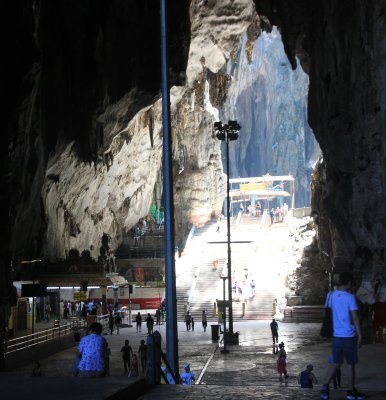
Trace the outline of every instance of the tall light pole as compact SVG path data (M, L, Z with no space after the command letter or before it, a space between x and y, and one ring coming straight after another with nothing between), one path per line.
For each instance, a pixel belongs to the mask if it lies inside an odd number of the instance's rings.
M168 362L175 376L179 376L178 353L177 312L176 299L176 283L175 258L174 225L173 177L172 174L172 148L171 133L170 110L170 98L168 72L167 29L166 0L160 0L160 7L161 43L161 65L162 87L162 108L163 130L163 164L165 207L164 211L165 249L165 272L166 294L166 349Z
M228 274L228 281L229 317L229 334L233 336L233 317L232 294L232 283L231 278L232 274L231 259L231 244L230 221L230 188L229 177L230 173L229 162L229 141L237 140L239 136L239 132L241 128L237 121L229 120L228 124L224 124L220 121L214 123L214 131L218 139L226 142L226 155L227 177L227 252L228 260L227 264Z

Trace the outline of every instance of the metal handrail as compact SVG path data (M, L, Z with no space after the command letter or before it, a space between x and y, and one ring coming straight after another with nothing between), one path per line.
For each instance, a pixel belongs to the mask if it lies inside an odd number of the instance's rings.
M60 326L44 330L31 334L8 340L5 344L6 347L5 354L6 355L29 348L35 346L72 334L75 331L82 329L84 329L86 325L84 320L80 319L77 319L70 322Z

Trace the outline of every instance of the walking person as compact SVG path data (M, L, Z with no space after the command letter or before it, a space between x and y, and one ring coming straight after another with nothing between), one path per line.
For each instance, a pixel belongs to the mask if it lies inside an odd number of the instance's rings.
M122 353L122 357L124 366L124 374L127 375L128 371L130 368L131 361L131 357L133 354L133 352L131 347L129 344L129 340L125 340L124 345L121 349L120 352Z
M110 313L108 321L109 331L110 329L110 333L112 336L114 329L114 318L112 313Z
M192 315L191 320L191 328L193 332L194 330L194 318Z
M339 276L339 284L336 289L328 294L325 305L326 308L331 308L332 312L333 324L332 352L333 362L329 367L321 391L320 398L323 400L329 400L329 384L338 369L345 359L348 365L348 390L346 396L346 400L365 400L365 395L359 392L355 387L355 366L358 362L358 348L360 347L362 338L358 313L358 307L355 296L349 292L352 284L352 274L349 272L342 272Z
M119 330L122 322L122 318L119 313L119 312L117 313L116 314L114 318L114 322L117 330L117 334L119 334Z
M277 370L280 375L280 380L282 380L282 375L284 374L285 379L288 379L288 376L286 368L286 352L284 348L285 346L283 342L282 341L279 345L279 349L277 363Z
M160 325L161 321L161 311L159 307L156 311L156 324L159 325Z
M153 333L154 320L152 316L151 316L149 312L147 315L146 322L147 326L148 334L149 335Z
M187 330L188 331L190 331L191 327L191 316L189 311L188 310L185 316L185 322Z
M255 294L255 289L256 285L253 279L252 279L250 283L251 291L251 295L254 296Z
M202 313L202 326L204 330L204 332L206 332L207 324L207 317L206 310L203 310Z
M136 321L136 329L137 333L140 332L141 332L142 318L141 314L142 313L138 312L135 319Z
M278 343L278 330L279 328L277 323L274 318L273 320L272 318L272 322L270 323L270 327L272 336L273 344L274 345Z
M50 303L47 303L45 307L45 318L47 323L50 322L51 315L52 311Z
M81 312L82 318L85 319L87 318L87 307L85 303L84 302L82 308Z

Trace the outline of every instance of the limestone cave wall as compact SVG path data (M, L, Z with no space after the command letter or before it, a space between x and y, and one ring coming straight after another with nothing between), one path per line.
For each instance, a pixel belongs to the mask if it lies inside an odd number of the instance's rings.
M294 68L296 64L295 56L299 56L302 66L310 77L308 119L321 148L323 157L315 175L313 184L314 188L313 206L318 227L318 243L321 261L328 268L335 265L335 271L351 268L356 275L356 287L361 286L358 295L364 302L386 301L385 236L385 139L385 118L386 114L385 79L386 29L385 18L386 4L384 0L324 1L318 2L296 1L255 1L257 12L266 15L272 24L278 25L283 37L286 52Z
M117 245L125 232L140 218L147 215L151 202L161 202L162 184L161 164L162 132L160 111L159 12L153 1L31 1L9 2L4 11L5 18L15 21L6 36L4 86L6 124L1 155L2 240L1 247L2 292L6 292L6 282L10 272L11 259L65 257L70 248L89 249L94 257L103 231L109 233ZM224 194L224 181L220 146L211 129L214 119L226 111L230 84L228 67L240 59L242 45L249 61L253 59L253 49L262 29L269 33L277 25L291 66L296 70L297 60L309 77L308 121L323 154L320 170L314 180L313 206L319 227L317 247L328 254L328 259L321 259L322 268L330 268L335 259L353 261L358 287L363 277L370 301L380 298L385 279L385 113L386 109L385 84L385 0L331 0L322 2L259 0L186 0L170 2L169 26L172 123L175 193L175 215L177 235L184 236L192 223L201 224L220 211ZM316 153L304 144L299 154L313 155L303 159L306 166ZM302 127L308 126L303 115Z

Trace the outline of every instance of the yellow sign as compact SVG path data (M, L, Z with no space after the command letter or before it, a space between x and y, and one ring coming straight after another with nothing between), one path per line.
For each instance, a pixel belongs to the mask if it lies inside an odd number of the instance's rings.
M83 291L78 291L80 292L75 292L73 295L74 301L86 301L87 299L87 292Z
M262 190L266 189L267 185L267 183L263 182L259 183L252 183L240 184L240 192L246 192Z

